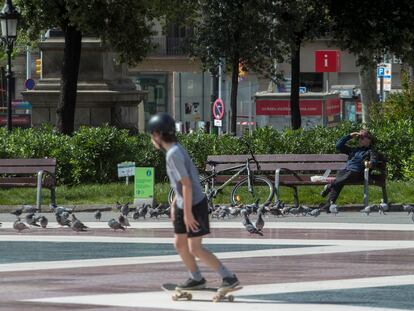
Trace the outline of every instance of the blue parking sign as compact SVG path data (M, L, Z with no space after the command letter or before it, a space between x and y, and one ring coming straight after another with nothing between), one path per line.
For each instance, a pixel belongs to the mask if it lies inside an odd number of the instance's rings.
M383 67L378 67L377 70L377 77L382 77L384 76L385 68Z

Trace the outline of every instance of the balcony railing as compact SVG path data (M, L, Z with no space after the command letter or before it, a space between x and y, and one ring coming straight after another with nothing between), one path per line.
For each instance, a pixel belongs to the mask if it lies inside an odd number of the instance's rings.
M154 50L150 53L150 56L187 56L186 50L187 46L186 38L180 37L156 36L151 38L152 43L156 46Z

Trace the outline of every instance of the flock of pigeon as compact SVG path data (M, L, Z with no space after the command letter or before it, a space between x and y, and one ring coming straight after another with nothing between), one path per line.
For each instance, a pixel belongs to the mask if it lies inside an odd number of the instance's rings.
M286 206L283 202L278 201L271 205L259 205L258 199L255 203L235 206L220 205L210 206L209 211L211 218L221 219L242 216L242 224L249 233L263 236L263 229L265 224L264 215L273 215L277 217L290 215L297 216L307 216L318 217L324 209L320 208L311 208L304 205L297 207ZM130 203L122 204L117 201L113 210L120 216L109 219L107 223L109 228L115 231L120 230L125 231L130 225L129 218L131 213L134 220L150 218L157 218L164 215L170 217L170 207L166 204L160 204L154 207L149 204L145 204L131 209ZM12 227L20 233L22 231L31 227L37 227L46 228L48 225L48 220L46 216L37 214L38 212L37 208L29 205L21 205L23 206L10 213L17 217ZM87 231L88 227L83 224L75 215L75 208L67 208L62 206L52 205L50 207L56 218L56 222L63 227L69 227L76 232ZM389 210L389 205L381 201L381 203L370 205L360 211L368 216L373 212L377 211L381 214L385 215ZM407 204L402 204L403 210L407 212L414 222L414 206ZM335 204L331 204L328 212L336 216L338 212L338 206ZM96 210L93 217L98 221L102 221L102 210ZM251 215L256 215L256 220L254 225L250 219ZM24 222L20 219L25 213Z

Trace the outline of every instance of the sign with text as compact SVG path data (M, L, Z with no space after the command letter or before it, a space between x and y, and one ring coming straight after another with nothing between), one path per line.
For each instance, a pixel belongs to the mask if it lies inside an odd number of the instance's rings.
M377 93L379 93L381 88L381 78L383 81L383 90L386 91L391 91L392 75L392 64L390 63L382 63L377 66Z
M118 172L118 177L123 177L134 176L135 172L135 162L124 162L117 164Z
M340 114L341 110L340 101L339 97L334 99L326 99L325 102L325 107L326 115L335 115Z
M286 116L290 115L290 100L259 99L261 100L256 100L256 115ZM300 100L300 111L302 116L318 116L322 115L322 100L318 99L319 100L310 99L312 100Z
M135 180L134 195L135 199L152 199L154 196L154 168L152 167L136 167L135 170Z
M338 72L340 69L340 51L338 50L318 50L316 51L315 52L315 72Z

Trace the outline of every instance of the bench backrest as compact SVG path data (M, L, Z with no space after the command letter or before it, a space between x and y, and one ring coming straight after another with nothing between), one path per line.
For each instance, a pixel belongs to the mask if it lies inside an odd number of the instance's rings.
M56 170L56 159L52 158L43 158L39 159L0 159L0 174L36 174L39 170L44 170L54 174Z
M255 155L256 158L260 165L262 171L270 171L274 172L277 168L285 168L294 171L323 171L328 169L335 170L339 170L344 168L348 157L346 154L276 154L274 155ZM233 167L240 164L244 164L246 160L251 156L247 155L214 155L208 157L207 161L214 161L219 163L216 166L216 171L219 171ZM206 171L212 171L212 166L207 164L206 167ZM257 169L255 164L251 163L250 167L254 170Z

